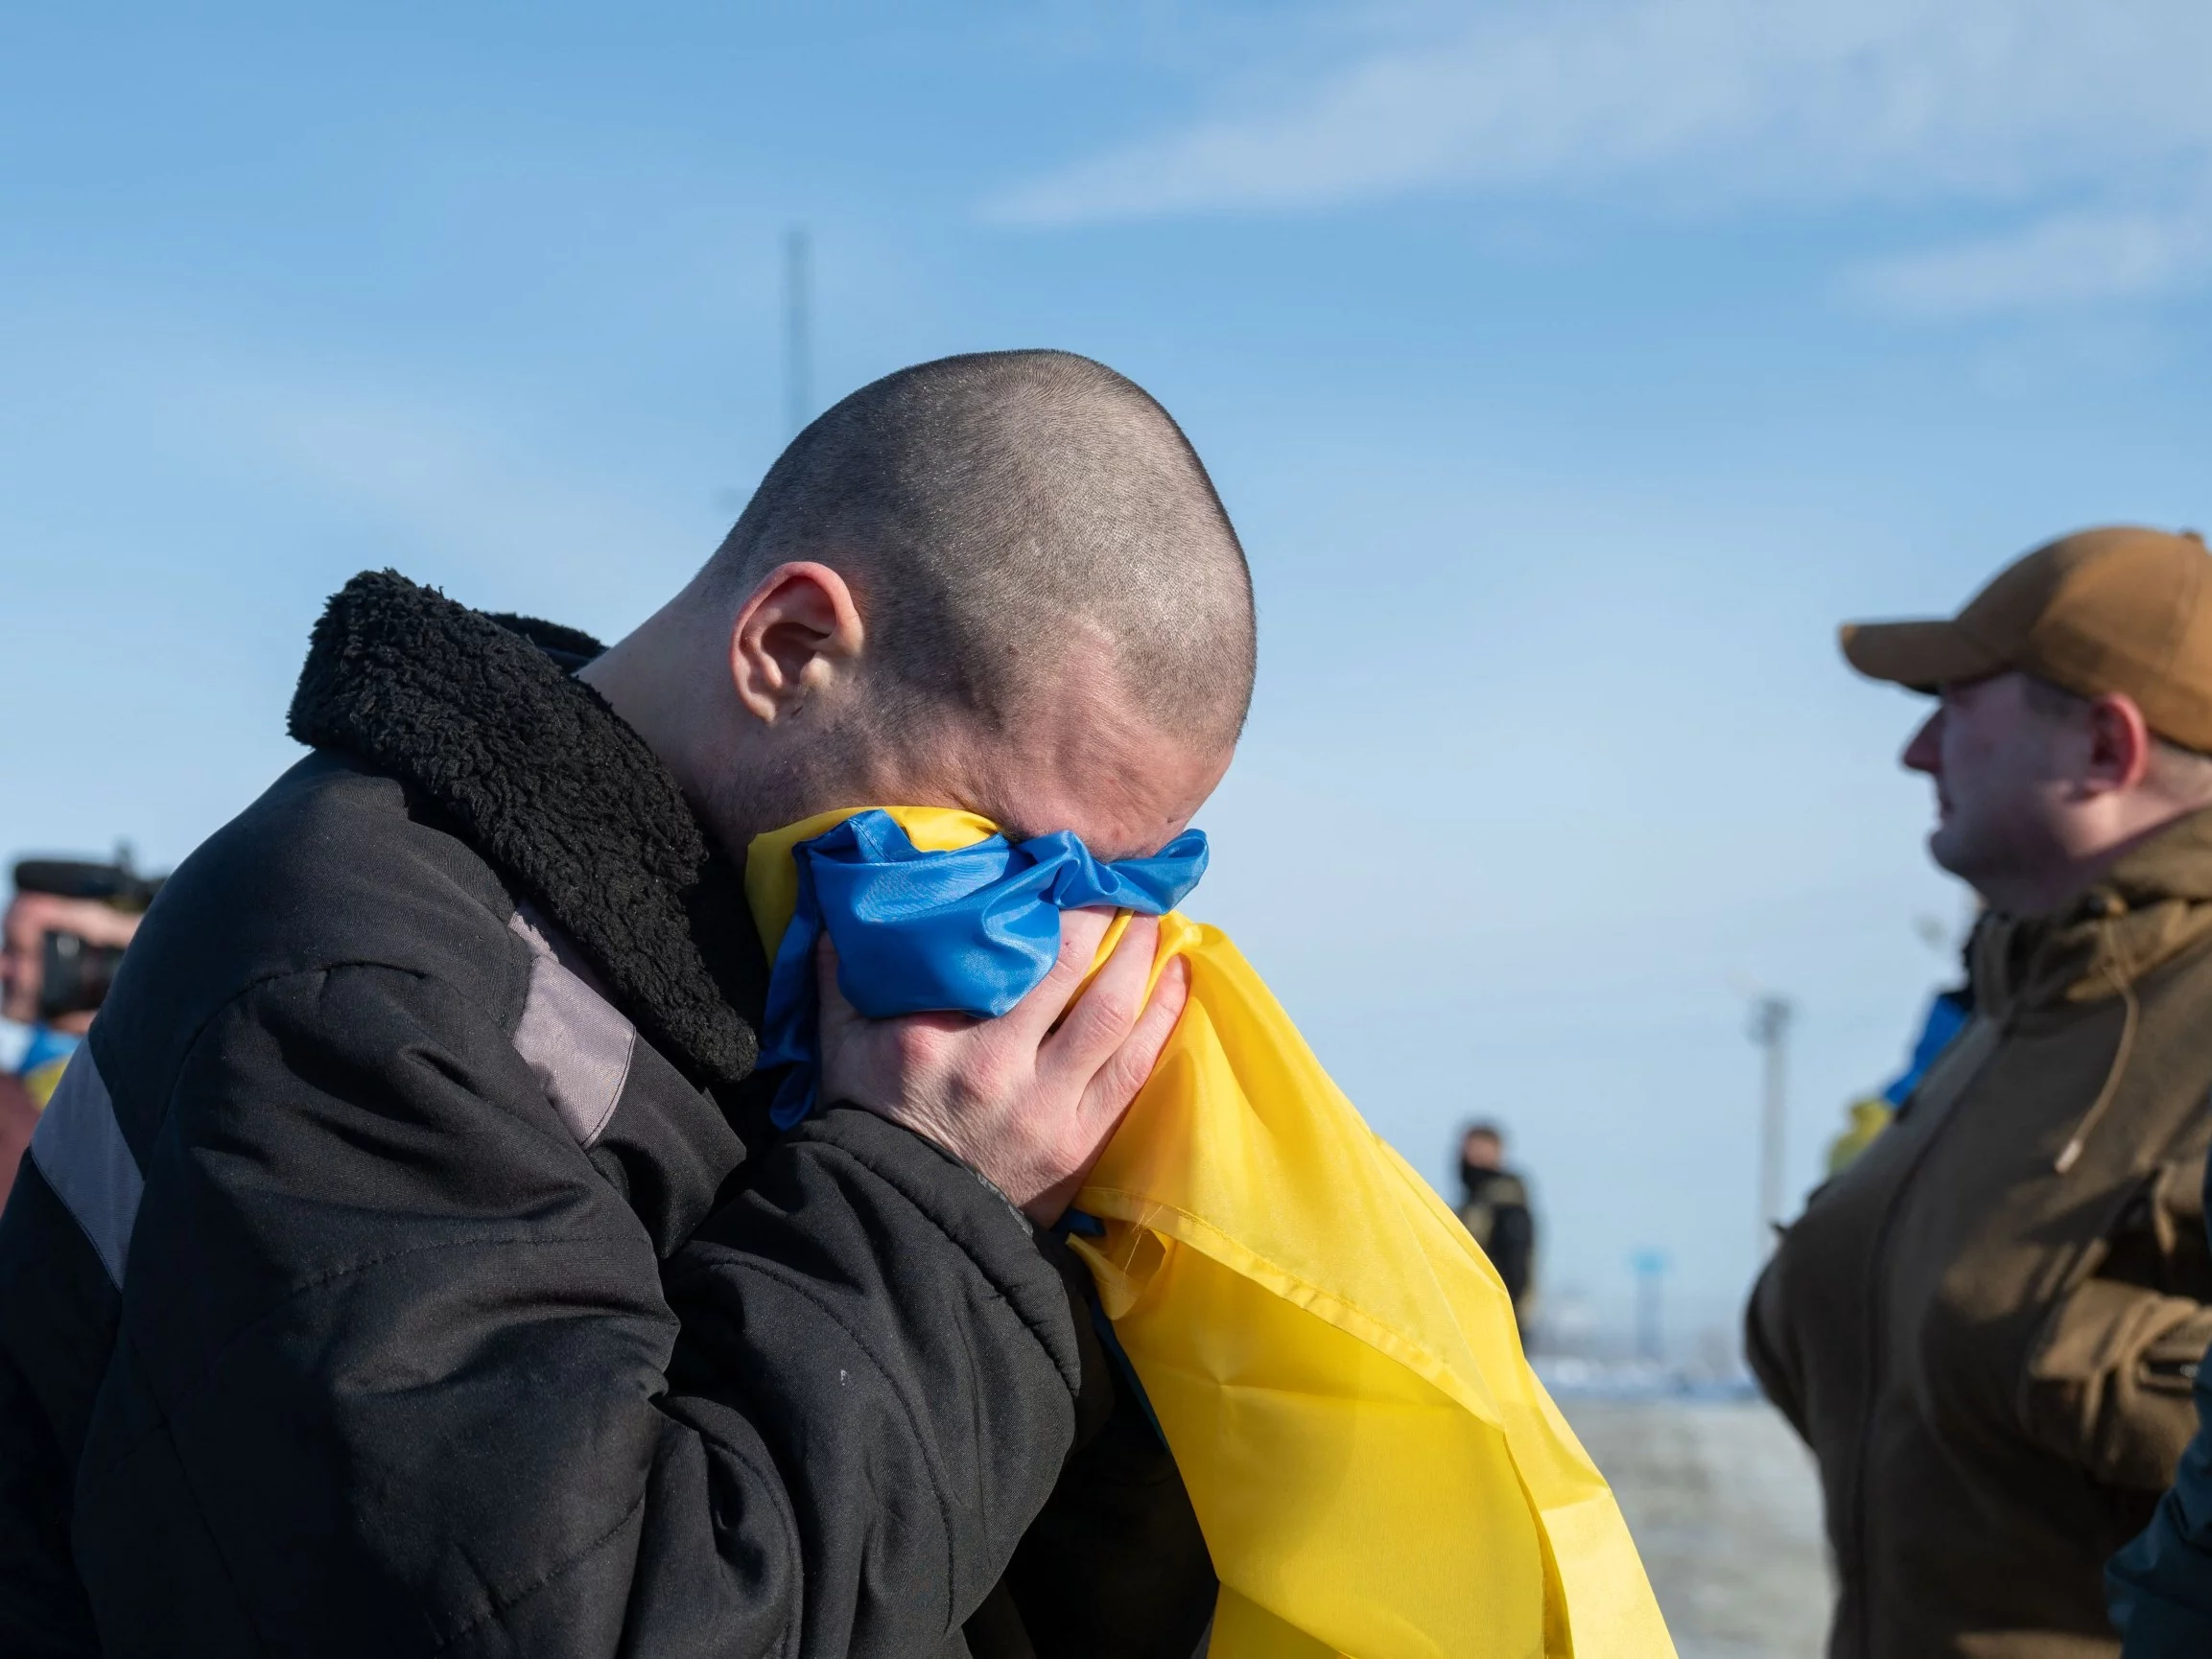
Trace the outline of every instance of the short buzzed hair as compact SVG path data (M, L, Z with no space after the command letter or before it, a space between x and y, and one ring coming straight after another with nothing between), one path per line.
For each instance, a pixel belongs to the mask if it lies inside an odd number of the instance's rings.
M955 356L902 370L853 392L811 424L780 456L703 573L712 588L736 603L780 562L810 557L834 566L855 586L870 634L878 715L899 728L953 711L1002 730L1047 684L1072 629L1092 632L1107 650L1135 710L1162 734L1199 743L1234 741L1248 712L1256 666L1256 626L1249 571L1239 543L1205 468L1172 417L1140 386L1100 363L1067 352L1026 350Z

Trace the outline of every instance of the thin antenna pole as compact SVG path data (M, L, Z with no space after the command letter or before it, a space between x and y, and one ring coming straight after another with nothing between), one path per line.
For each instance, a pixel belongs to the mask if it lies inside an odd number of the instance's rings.
M806 229L795 225L787 232L784 250L784 365L787 435L795 437L812 418L811 361L810 243Z
M1661 1363L1665 1355L1663 1325L1662 1283L1667 1265L1665 1256L1659 1251L1645 1250L1636 1253L1632 1261L1636 1285L1635 1330L1636 1358L1654 1364Z
M1753 1004L1751 1037L1763 1052L1759 1172L1759 1259L1764 1260L1775 1249L1775 1228L1782 1220L1786 1157L1786 1100L1788 1034L1795 1011L1788 999L1766 995Z

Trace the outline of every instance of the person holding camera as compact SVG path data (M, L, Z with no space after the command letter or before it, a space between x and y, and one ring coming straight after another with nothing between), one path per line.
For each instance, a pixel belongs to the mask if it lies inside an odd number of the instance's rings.
M12 1074L0 1075L0 1202L4 1202L36 1122L102 1002L124 952L160 883L135 875L126 858L113 863L31 858L14 866L12 898L0 923L0 1016L30 1028L30 1039Z

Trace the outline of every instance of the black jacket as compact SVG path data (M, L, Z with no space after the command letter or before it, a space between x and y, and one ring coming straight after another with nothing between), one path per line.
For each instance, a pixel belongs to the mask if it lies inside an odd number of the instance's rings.
M571 670L598 647L571 631L473 613L388 573L349 583L318 624L291 725L315 750L171 878L38 1132L0 1223L0 1654L923 1655L982 1653L1188 1655L1211 1607L1212 1579L1181 1484L1128 1399L1115 1396L1073 1268L977 1175L889 1122L835 1106L783 1138L762 1133L749 1077L765 970L737 880L646 745Z
M1518 1310L1526 1298L1534 1264L1535 1224L1524 1180L1510 1172L1462 1163L1463 1200L1458 1211L1459 1218L1493 1263Z
M2189 1376L2198 1427L2177 1466L2171 1488L2162 1496L2146 1530L2107 1564L2106 1583L2109 1611L2124 1639L2123 1659L2191 1659L2212 1651L2212 1362L2208 1353L2193 1366ZM2208 1162L2199 1196L2208 1225L2212 1225L2212 1162Z
M2124 1636L2123 1659L2197 1659L2212 1650L2212 1366L2200 1362L2191 1380L2199 1428L2178 1464L2173 1486L2163 1495L2146 1530L2116 1555L2106 1571L2110 1616Z

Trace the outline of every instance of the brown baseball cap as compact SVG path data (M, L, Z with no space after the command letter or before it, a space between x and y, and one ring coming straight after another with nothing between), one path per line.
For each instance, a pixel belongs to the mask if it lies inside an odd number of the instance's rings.
M2039 547L2003 570L1952 619L1850 623L1840 629L1843 653L1861 674L1926 691L2009 670L2022 671L2084 696L2123 692L2136 703L2154 733L2188 748L2212 751L2212 555L2197 531L2170 532L2136 526L2110 526L2081 531Z

